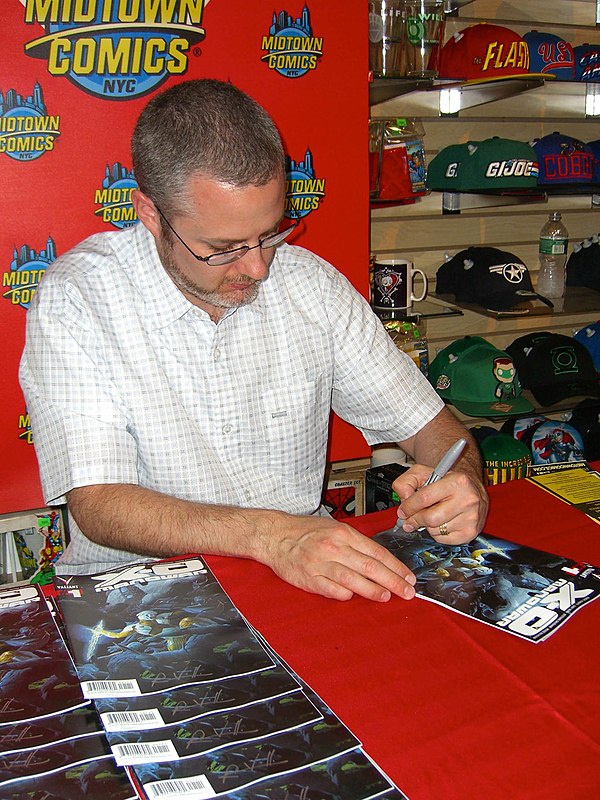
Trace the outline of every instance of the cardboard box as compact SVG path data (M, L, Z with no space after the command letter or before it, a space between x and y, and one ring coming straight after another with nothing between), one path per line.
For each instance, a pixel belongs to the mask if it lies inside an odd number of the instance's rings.
M361 515L365 513L365 472L353 472L329 470L322 502L332 516L338 520Z
M365 513L370 513L382 510L399 505L399 499L392 490L392 485L395 479L401 474L409 468L405 465L396 463L392 463L370 468L366 470L365 481Z

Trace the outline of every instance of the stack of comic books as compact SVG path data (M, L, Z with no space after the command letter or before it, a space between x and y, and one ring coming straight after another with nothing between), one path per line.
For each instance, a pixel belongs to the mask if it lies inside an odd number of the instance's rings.
M117 767L125 769L140 798L151 800L197 800L213 797L241 800L248 798L342 800L399 799L405 797L366 755L359 741L315 694L295 675L248 625L201 558L192 557L176 560L130 564L102 574L56 578L57 600L85 697L93 702L106 734L107 745Z
M415 588L417 596L436 603L503 631L537 643L546 640L577 611L600 595L600 568L483 533L467 544L451 546L436 541L425 531L408 532L391 529L377 533L374 539L410 568L417 578Z
M36 585L6 587L0 593L0 797L15 800L42 798L46 800L75 800L83 797L104 798L108 788L112 800L125 800L136 796L125 771L115 763L96 712L83 696L77 674L48 603Z

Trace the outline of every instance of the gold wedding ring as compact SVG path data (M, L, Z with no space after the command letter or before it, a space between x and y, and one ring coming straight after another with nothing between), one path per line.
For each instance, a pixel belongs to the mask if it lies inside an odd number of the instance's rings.
M439 527L439 534L443 536L447 536L450 532L448 531L446 523L442 523Z

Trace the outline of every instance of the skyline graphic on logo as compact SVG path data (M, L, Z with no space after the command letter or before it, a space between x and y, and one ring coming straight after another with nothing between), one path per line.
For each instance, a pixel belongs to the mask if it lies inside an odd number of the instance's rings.
M119 162L114 162L112 166L106 165L105 176L102 182L102 189L96 190L94 201L100 207L93 212L102 218L103 222L109 223L119 229L133 226L138 221L131 200L132 191L138 188L133 171L128 169Z
M27 309L41 279L47 268L57 257L55 241L49 235L45 249L37 252L27 244L23 244L20 248L15 247L9 271L3 274L2 286L4 290L2 296L10 301L12 305L18 305L25 309Z
M286 11L274 12L268 36L263 36L261 48L267 52L260 58L271 68L286 78L297 78L316 68L319 61L323 54L323 37L313 37L309 8L304 4L301 16L295 19Z
M205 0L138 0L134 2L115 2L111 0L90 0L74 3L57 0L22 0L25 9L24 18L25 25L40 25L45 33L25 44L26 55L46 61L48 73L55 77L65 77L83 91L101 99L127 100L145 95L155 90L170 76L181 76L188 70L189 48L205 39L205 30L201 26Z
M16 161L31 161L54 149L55 140L60 134L60 116L48 115L40 83L36 81L32 94L24 97L11 87L5 94L0 91L0 151Z
M312 152L308 147L303 161L296 162L288 156L286 172L286 216L293 217L292 208L300 218L306 216L312 211L318 209L319 204L325 195L325 179L319 179L315 177Z

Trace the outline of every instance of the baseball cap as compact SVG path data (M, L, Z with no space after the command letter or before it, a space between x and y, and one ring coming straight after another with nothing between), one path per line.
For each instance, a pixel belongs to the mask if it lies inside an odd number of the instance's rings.
M600 139L594 140L587 143L595 159L594 164L593 183L600 183Z
M466 28L450 37L441 50L439 74L440 78L477 82L519 77L533 77L529 70L530 62L528 46L522 37L514 31L504 26L486 23L479 23ZM541 73L536 77L548 77Z
M501 433L507 433L524 444L529 448L533 431L539 424L547 419L544 415L535 414L533 415L506 420L501 427Z
M430 365L428 378L440 396L466 415L492 417L523 413L533 410L533 406L521 395L521 387L512 361L507 353L497 348L481 337L469 336L457 340L439 352Z
M526 363L537 344L544 339L552 335L551 331L534 331L517 338L506 347L506 350L512 358L520 378L521 385L523 389L531 389L529 379L531 374L531 370Z
M596 399L586 398L576 405L571 414L568 423L577 429L581 435L583 441L585 457L587 461L594 461L600 459L600 402Z
M457 301L474 303L495 311L509 310L527 301L538 299L552 308L552 302L534 291L528 270L523 261L513 254L490 247L472 246L456 254L453 258L441 265L437 272L436 293L443 294L454 294Z
M584 460L584 444L580 433L575 427L567 423L553 420L549 420L538 425L532 437L531 452L534 464L560 463Z
M575 244L566 264L566 286L582 286L600 292L600 235L595 234L591 237Z
M537 402L544 406L552 405L564 399L581 395L586 396L600 397L600 385L590 353L581 343L572 337L560 334L549 333L545 336L532 341L531 348L520 346L525 355L521 361L518 357L515 363L522 384L530 390ZM520 340L516 340L506 352L514 352L513 347Z
M459 191L461 186L459 174L469 154L468 144L453 144L445 147L429 162L427 169L426 184L429 189L441 191Z
M532 460L531 454L528 447L508 434L499 432L496 436L487 437L480 445L483 458L486 481L488 485L494 485L511 480L527 477Z
M575 65L575 78L577 81L592 82L600 81L600 44L594 44L584 43L573 48Z
M531 142L539 163L539 172L538 185L554 185L591 183L594 175L595 158L591 148L582 141L574 137L556 131Z
M523 38L529 49L530 67L531 73L540 73L546 75L550 75L563 80L575 80L575 67L573 46L560 36L554 34L533 30L524 34Z
M597 373L600 373L600 321L597 321L583 327L574 334L574 338L582 344L589 352L592 358L593 363Z

